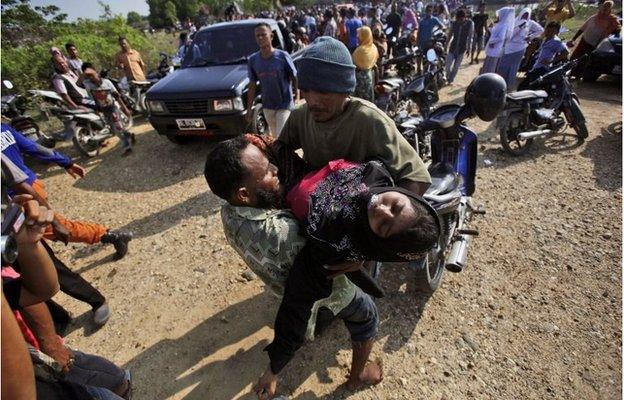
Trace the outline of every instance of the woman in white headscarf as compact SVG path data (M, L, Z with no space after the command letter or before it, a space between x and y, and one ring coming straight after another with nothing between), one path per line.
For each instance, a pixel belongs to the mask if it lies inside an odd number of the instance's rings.
M517 17L511 37L504 45L503 54L497 66L496 73L502 76L506 81L508 90L515 86L517 73L529 41L540 36L544 30L541 25L531 19L531 8L524 8Z
M495 72L499 60L503 54L503 48L506 42L510 39L513 32L514 24L514 16L515 12L513 7L503 7L497 11L497 22L491 30L490 38L485 48L486 58L481 69L480 73Z

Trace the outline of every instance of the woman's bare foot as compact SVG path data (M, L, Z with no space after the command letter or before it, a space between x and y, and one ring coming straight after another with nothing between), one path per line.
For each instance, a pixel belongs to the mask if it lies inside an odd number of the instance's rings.
M383 379L383 371L382 364L380 360L376 360L367 364L361 374L357 377L350 377L346 383L346 388L352 391L358 390L366 386L373 386L379 384Z

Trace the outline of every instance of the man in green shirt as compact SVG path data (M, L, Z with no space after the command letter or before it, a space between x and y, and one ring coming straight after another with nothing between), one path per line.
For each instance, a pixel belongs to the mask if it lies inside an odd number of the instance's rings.
M417 194L422 195L430 184L431 179L423 162L415 150L399 132L392 119L370 102L349 96L355 90L355 68L348 50L340 41L327 37L320 37L304 50L300 57L294 61L299 73L299 87L306 102L292 112L278 139L295 149L302 149L304 158L312 168L321 168L330 161L343 158L350 161L361 162L377 159L384 163L391 174L396 184Z

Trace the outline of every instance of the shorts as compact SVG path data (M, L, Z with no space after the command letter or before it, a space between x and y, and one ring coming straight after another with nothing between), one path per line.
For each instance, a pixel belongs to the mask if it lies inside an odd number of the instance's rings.
M473 38L472 47L472 51L474 52L475 50L479 51L483 50L485 43L484 45L484 41L485 35L482 33L475 33Z
M362 342L370 340L374 338L378 332L379 318L377 308L371 296L363 292L361 289L357 288L356 293L351 303L338 313L337 317L342 319L351 336L352 342Z

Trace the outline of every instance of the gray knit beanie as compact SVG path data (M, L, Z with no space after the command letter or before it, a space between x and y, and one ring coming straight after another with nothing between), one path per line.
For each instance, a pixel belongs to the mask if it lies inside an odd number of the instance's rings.
M313 41L310 45L303 50L300 56L294 61L298 72L298 87L303 90L312 90L321 92L344 93L352 93L355 89L356 84L355 69L350 52L342 42L330 37L322 36Z

